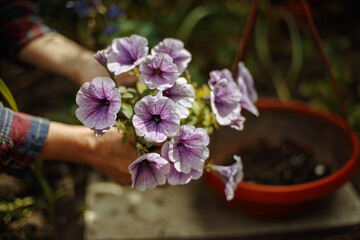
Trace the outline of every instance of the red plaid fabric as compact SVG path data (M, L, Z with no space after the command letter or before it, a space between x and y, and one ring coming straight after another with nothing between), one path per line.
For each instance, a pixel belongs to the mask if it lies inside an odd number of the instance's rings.
M53 30L44 24L42 20L37 14L36 10L32 1L28 0L0 0L0 55L5 56L12 59L15 59L20 50L25 46L32 40L44 34Z
M46 141L49 125L49 121L45 119L31 116L23 113L16 113L9 109L4 107L0 104L0 171L4 171L12 175L21 177L26 169L37 157Z

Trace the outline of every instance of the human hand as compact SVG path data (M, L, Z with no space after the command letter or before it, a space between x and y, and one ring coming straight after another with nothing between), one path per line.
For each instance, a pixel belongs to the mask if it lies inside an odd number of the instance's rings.
M137 152L134 146L134 142L130 140L123 146L121 143L122 137L114 127L100 137L96 138L94 150L96 154L94 156L88 164L106 174L110 178L118 183L123 185L131 183L131 176L128 169L129 165L138 158Z
M39 157L45 159L52 159L63 160L73 162L77 162L89 165L99 170L104 173L119 184L131 184L131 178L128 168L128 166L139 157L131 140L125 145L123 147L121 143L122 137L114 127L100 137L96 137L90 129L83 126L68 125L51 121L48 135L44 146Z

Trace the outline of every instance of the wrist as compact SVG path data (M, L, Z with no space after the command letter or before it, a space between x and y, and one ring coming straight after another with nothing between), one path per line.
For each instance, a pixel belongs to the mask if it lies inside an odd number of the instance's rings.
M68 125L60 123L55 122L51 122L50 125L48 135L45 143L40 153L39 157L45 159L52 159L83 163L89 163L93 161L94 151L96 147L96 140L91 130L87 128L82 126Z

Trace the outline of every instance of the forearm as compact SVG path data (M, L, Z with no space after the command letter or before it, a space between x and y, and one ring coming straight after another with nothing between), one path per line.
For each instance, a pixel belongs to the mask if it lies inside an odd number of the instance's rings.
M91 130L81 126L67 125L60 123L55 122L51 122L50 125L47 138L43 147L40 153L39 157L43 159L51 159L64 160L74 162L84 163L89 164L92 160L95 146L96 138L93 134Z
M79 85L81 85L87 81L91 81L93 77L102 76L108 76L106 69L98 63L94 57L92 52L84 48L75 42L57 33L48 33L33 40L20 51L17 57L22 62L39 67L57 74L59 74L69 78Z

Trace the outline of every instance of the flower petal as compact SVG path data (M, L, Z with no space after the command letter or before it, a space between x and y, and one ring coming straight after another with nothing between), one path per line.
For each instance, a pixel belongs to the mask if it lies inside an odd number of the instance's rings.
M231 73L228 69L224 69L220 71L219 70L211 71L210 74L210 78L208 82L208 86L209 84L210 88L212 88L220 81L223 79L225 79L229 82L233 82L234 80Z
M164 90L163 92L162 90L162 95L167 97L169 98L176 103L178 112L181 118L185 118L189 115L189 111L188 108L191 108L194 102L194 98L195 94L194 88L191 84L187 84L187 80L184 78L178 78L172 87Z
M148 42L146 38L137 35L133 35L129 37L119 38L114 39L113 41L107 57L107 65L108 69L116 75L129 71L142 62L146 56L148 51Z
M241 109L240 102L242 96L240 91L237 85L233 82L229 82L225 79L223 79L214 86L213 90L210 94L211 107L213 112L216 116L216 119L220 125L230 125L232 121L233 121L239 118Z
M254 81L252 76L250 72L246 67L244 63L245 62L239 62L238 65L238 72L237 79L242 78L244 82L246 87L246 91L248 96L251 101L251 102L255 102L258 98L258 95L254 86Z
M143 155L136 160L129 166L129 170L131 174L132 178L132 187L140 191L144 191L147 189L154 189L158 185L163 185L166 181L166 176L170 170L170 166L167 160L161 157L156 153L148 153Z
M165 53L169 55L170 55L173 60L174 64L176 64L179 74L182 74L185 69L187 68L188 64L191 60L192 57L190 52L185 49L184 50L184 46L183 42L177 39L170 38L166 38L152 49L151 53L154 55L157 53Z
M199 169L192 169L188 174L181 172L177 171L175 167L174 166L173 162L171 162L168 156L169 150L169 142L165 142L162 147L161 152L163 158L169 161L169 163L171 168L169 174L167 175L168 183L171 185L180 185L189 183L192 179L198 179L202 176L203 172L203 168Z

